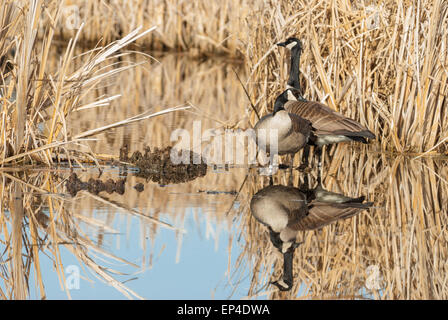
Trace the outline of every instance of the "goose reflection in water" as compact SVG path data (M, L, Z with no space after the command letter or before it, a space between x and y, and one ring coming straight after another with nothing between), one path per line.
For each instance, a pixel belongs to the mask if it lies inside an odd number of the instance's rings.
M256 220L268 227L271 242L283 255L284 262L283 273L283 279L273 282L281 291L287 291L291 289L293 284L293 257L295 248L300 244L296 242L296 238L299 231L303 231L319 229L335 221L352 217L363 210L372 206L373 202L364 202L365 197L353 198L340 194L325 190L319 181L317 188L311 189L298 188L280 185L270 185L257 192L253 197L250 204L251 211Z

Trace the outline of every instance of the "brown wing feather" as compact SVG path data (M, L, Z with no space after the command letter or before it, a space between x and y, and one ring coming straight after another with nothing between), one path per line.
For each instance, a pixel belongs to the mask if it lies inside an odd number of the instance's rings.
M357 122L343 115L338 113L331 109L329 107L318 102L306 101L288 101L285 105L285 109L290 113L298 115L303 118L310 121L315 129L317 135L336 135L359 136L374 139L375 135L366 128Z
M312 129L312 125L310 121L303 118L295 114L289 112L289 116L291 120L292 126L292 131L300 133L307 137L309 136Z
M333 204L318 202L312 202L313 206L309 209L309 213L306 217L302 219L296 224L295 228L302 231L307 230L319 229L338 220L349 218L365 209L369 208L373 203L345 203L339 204L331 203Z

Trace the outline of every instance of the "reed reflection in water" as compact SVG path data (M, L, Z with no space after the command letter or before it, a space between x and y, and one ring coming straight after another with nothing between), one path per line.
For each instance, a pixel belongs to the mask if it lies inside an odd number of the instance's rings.
M33 170L1 173L2 191L2 243L4 247L1 274L3 280L0 287L4 299L33 297L44 298L61 297L60 289L64 289L67 296L77 298L94 298L105 292L104 298L121 298L115 292L108 293L101 282L105 283L125 298L143 298L160 299L196 297L197 298L226 297L228 289L225 273L229 273L230 263L228 256L233 254L231 241L234 226L225 218L225 213L232 204L234 195L221 189L221 193L205 191L209 185L207 180L215 180L220 173L213 173L192 182L175 185L162 186L134 175L131 170L125 178L116 170L105 171L99 178L95 168L86 172L75 170L79 179L85 183L125 179L124 192L108 191L81 190L74 196L67 194L67 182L72 174L66 167L55 170ZM80 289L70 287L72 274L69 268L74 266L80 269ZM139 191L133 188L138 183L144 183L144 191ZM204 254L214 258L204 262ZM235 170L236 177L243 173Z
M120 75L96 93L98 97L103 95L124 92L123 96L112 102L110 106L86 110L82 113L73 113L71 120L77 125L72 128L74 134L85 131L91 128L113 123L149 110L155 112L171 107L182 105L191 105L192 109L180 112L176 112L159 117L156 121L145 121L118 128L95 136L97 140L88 144L94 152L117 155L123 144L128 144L131 152L138 150L143 150L144 146L156 147L160 148L176 144L170 140L172 132L177 129L187 130L193 138L193 121L200 121L203 132L208 129L223 129L237 126L242 129L249 128L248 120L249 103L240 84L237 79L235 72L244 79L245 70L239 61L228 61L221 59L195 60L179 55L170 55L157 57L157 61L139 55L124 57L122 63L126 64L131 63L148 62L141 67L135 68ZM192 148L193 146L179 145L179 147ZM86 97L91 99L96 97Z

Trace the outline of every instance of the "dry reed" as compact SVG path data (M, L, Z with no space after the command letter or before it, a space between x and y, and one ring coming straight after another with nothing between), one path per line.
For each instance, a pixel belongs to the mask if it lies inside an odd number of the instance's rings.
M148 1L139 0L106 2L87 1L81 5L78 1L66 1L62 7L51 1L45 11L44 19L40 20L40 1L22 14L8 1L2 5L2 56L6 56L11 46L17 49L16 67L13 81L3 85L4 108L14 109L11 119L16 132L12 143L3 139L3 154L14 153L18 142L36 148L38 137L29 137L28 129L37 132L35 125L25 125L23 105L26 91L37 99L32 105L38 112L31 112L32 119L38 119L50 103L48 93L55 96L54 102L60 104L50 116L55 124L51 129L62 135L66 134L64 121L55 121L58 112L74 109L63 103L76 103L76 99L66 94L80 89L75 83L61 85L53 75L53 81L46 74L48 48L55 37L66 39L77 36L78 41L104 44L122 37L140 25L157 25L159 29L135 41L153 50L195 51L199 53L219 54L225 52L231 56L244 56L249 71L246 83L250 94L260 113L268 112L276 95L283 89L287 76L288 55L274 43L293 35L301 38L305 45L301 68L305 96L310 99L323 101L333 108L359 121L377 134L378 149L403 153L432 154L445 153L448 135L446 113L447 53L448 5L442 0L425 0L414 3L406 2L398 3L390 1L379 3L353 4L345 0L329 1L245 1L241 4L230 0L222 2L196 2ZM78 27L84 22L87 27L79 29L68 27L71 22L70 14L79 15ZM44 49L38 54L35 48L35 32L44 41ZM26 79L32 76L46 78L38 86ZM68 56L62 60L60 72L64 70L72 53L67 49ZM17 107L7 100L17 94ZM68 10L72 6L79 9L78 13ZM3 135L10 136L9 130L3 129ZM49 155L40 161L49 162ZM54 28L47 27L49 20ZM27 21L30 28L20 21Z

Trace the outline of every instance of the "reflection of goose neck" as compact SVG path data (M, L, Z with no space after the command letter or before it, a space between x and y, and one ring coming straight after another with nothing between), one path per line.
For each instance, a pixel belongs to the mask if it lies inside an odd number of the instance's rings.
M291 290L293 283L293 257L295 248L291 248L290 250L286 251L283 255L283 278L280 280L273 282L272 284L278 287L280 291L287 291Z

